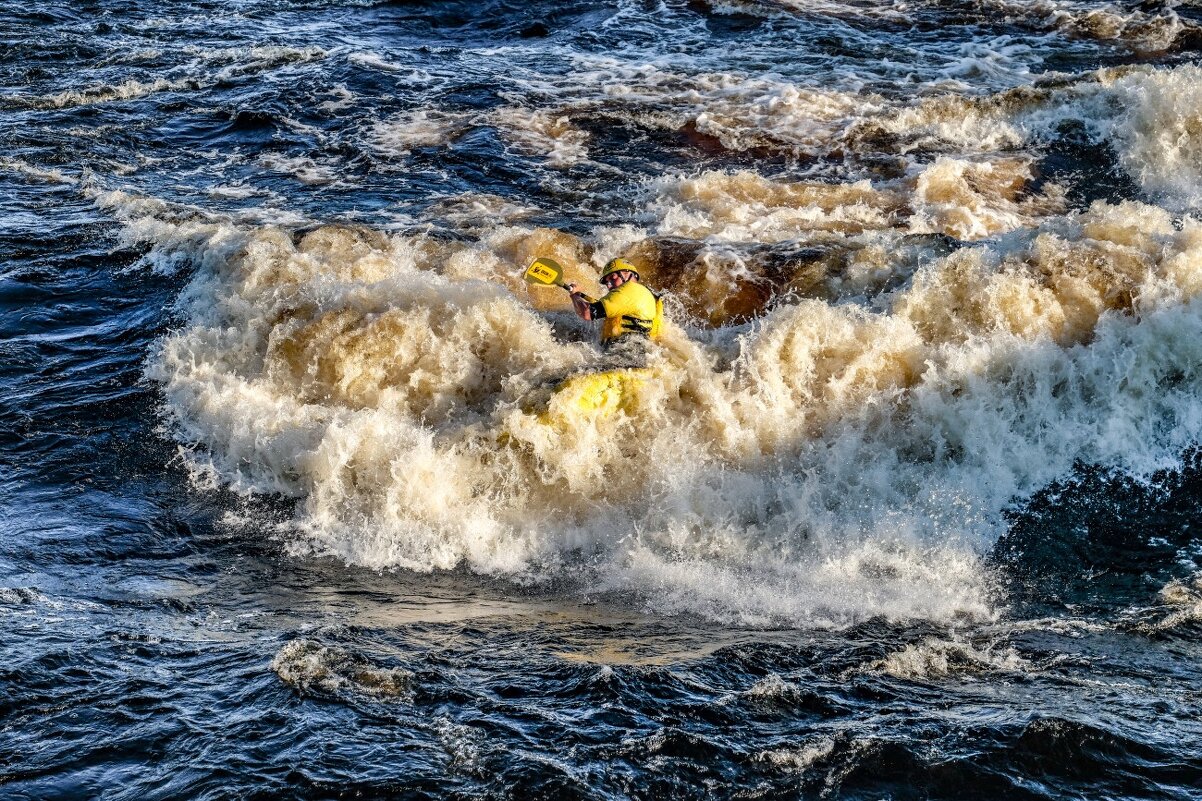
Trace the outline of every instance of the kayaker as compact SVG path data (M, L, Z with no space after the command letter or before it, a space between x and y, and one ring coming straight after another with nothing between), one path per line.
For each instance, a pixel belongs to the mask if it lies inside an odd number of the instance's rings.
M571 295L574 311L585 321L602 320L601 343L603 350L620 358L625 356L634 361L645 361L645 344L658 338L663 320L663 301L642 283L637 268L626 259L616 258L608 261L599 280L609 291L595 302L579 291L575 283L564 285Z

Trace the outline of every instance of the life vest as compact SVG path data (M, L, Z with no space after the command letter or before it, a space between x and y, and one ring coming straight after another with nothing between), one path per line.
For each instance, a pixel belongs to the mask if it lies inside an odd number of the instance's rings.
M638 281L630 280L609 292L599 300L605 312L601 333L601 340L603 344L626 334L633 334L647 336L654 340L659 337L663 321L663 300Z

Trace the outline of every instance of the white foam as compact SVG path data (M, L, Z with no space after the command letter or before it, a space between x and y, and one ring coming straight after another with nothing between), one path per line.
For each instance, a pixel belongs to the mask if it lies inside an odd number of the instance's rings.
M886 102L879 96L861 91L804 86L776 76L749 76L723 72L686 74L650 65L630 65L616 61L596 60L584 74L597 82L609 103L620 102L644 126L677 129L692 125L698 133L714 137L725 147L738 151L766 145L809 153L825 151L851 123L882 108Z
M1124 75L1108 85L1103 84L1101 100L1117 112L1112 119L1108 133L1117 146L1124 169L1152 196L1169 201L1177 208L1197 208L1202 202L1202 66L1184 65L1170 70L1143 70Z
M189 323L155 349L147 373L162 384L179 439L202 446L194 456L236 490L280 493L300 499L299 517L286 542L295 554L332 554L355 564L427 570L467 566L476 572L539 581L577 574L589 593L610 593L655 612L699 614L740 625L835 625L873 615L950 621L995 615L991 581L979 558L1004 528L1003 509L1086 462L1144 475L1177 467L1180 452L1202 438L1202 302L1202 229L1188 218L1179 231L1165 212L1146 205L1096 206L1084 214L1049 218L1037 229L931 262L873 310L810 300L777 308L758 323L701 344L671 330L656 380L633 392L631 415L537 416L550 377L577 370L595 358L586 344L558 341L515 275L527 252L549 252L580 271L583 246L567 235L509 228L469 245L339 227L316 230L299 241L274 228L242 228L222 221L171 223L150 216L130 223L129 236L152 240L151 262L172 265L185 255L198 267L179 304ZM159 215L153 202L124 198L110 204Z
M505 106L486 113L424 109L413 109L398 113L372 126L367 136L372 148L386 157L401 158L417 148L445 145L471 127L486 125L494 127L519 150L545 157L550 167L565 168L587 160L587 133L574 127L567 116L546 111L515 106Z
M48 183L77 185L80 179L69 175L56 168L49 168L29 163L19 159L4 157L0 159L0 168L23 175L28 178Z
M1076 37L1103 40L1119 40L1140 51L1155 52L1167 49L1188 26L1169 5L1153 12L1116 3L1086 0L979 0L974 4L981 13L993 19L1040 30L1050 30ZM913 12L912 4L903 0L885 3L837 2L825 0L742 0L714 5L718 10L751 11L773 17L783 8L812 15L884 20L896 24L909 23Z
M353 92L343 83L339 83L330 89L328 93L331 99L324 101L316 106L321 110L331 114L341 111L351 106L357 98Z
M1202 68L1188 64L1170 68L1132 67L1103 71L1060 87L1003 93L983 100L950 95L927 99L892 116L870 117L857 123L860 128L877 126L904 137L907 148L940 149L954 148L963 152L986 153L1033 147L1041 141L1056 136L1056 128L1066 121L1078 121L1098 139L1114 146L1121 166L1154 201L1181 210L1196 208L1202 198L1202 98Z
M402 668L385 668L374 665L365 659L343 648L328 646L306 639L296 639L283 646L272 661L271 668L284 683L301 692L318 692L335 696L350 695L362 695L379 700L408 701L413 697L414 674Z
M743 243L781 242L802 239L810 243L822 241L822 234L835 234L835 239L866 232L884 232L896 234L942 233L966 240L982 239L1033 225L1041 218L1064 210L1060 188L1047 185L1039 196L1023 193L1032 177L1030 161L1012 157L991 161L954 159L944 157L900 180L883 182L825 183L769 180L753 172L728 173L709 171L693 177L670 176L658 180L650 187L656 196L653 207L660 218L657 229L660 235Z
M770 9L774 8L803 12L808 15L825 15L858 19L879 19L900 23L909 21L907 16L908 4L903 2L841 2L834 0L746 0L732 4L735 9L744 10L757 7Z
M34 588L18 587L0 587L0 605L11 606L23 606L48 603L49 598Z
M215 48L191 46L182 49L183 53L196 57L198 61L206 63L227 63L234 72L222 72L220 77L229 78L241 73L250 72L293 63L304 63L326 58L332 52L318 46L297 47L278 45L266 45L253 47Z
M465 131L473 122L475 115L463 112L450 112L425 109L414 109L393 115L386 120L374 124L367 134L367 138L372 148L385 157L398 158L406 156L414 149L444 145Z
M245 199L266 194L264 190L241 183L233 183L211 187L206 190L209 195L214 197L228 199Z
M1151 633L1158 633L1176 630L1184 626L1194 625L1202 621L1202 573L1197 573L1188 580L1174 579L1162 588L1159 594L1162 606L1155 611L1158 619L1133 626L1136 630Z
M132 78L119 84L100 84L78 90L70 90L54 94L26 99L24 103L35 108L63 108L71 106L83 106L116 101L134 99L157 93L199 88L199 84L193 79L170 80L159 78L152 81L140 81Z
M566 168L587 160L588 151L585 145L589 135L573 126L568 116L556 114L542 109L533 109L515 106L508 106L494 110L488 117L490 123L500 129L505 137L521 149L545 156L549 165L558 168Z
M264 155L259 158L258 163L263 168L286 174L291 175L304 184L312 186L325 185L342 182L341 175L337 165L331 165L319 164L311 158L300 156L291 157L273 153Z
M959 640L928 637L920 643L910 645L866 666L867 671L884 673L899 679L937 679L955 675L976 674L983 672L1026 672L1030 665L1013 647L994 643L981 647Z
M377 53L371 52L354 52L347 55L347 60L351 65L389 74L400 76L404 82L426 86L442 80L440 76L436 76L428 71L423 69L391 61Z
M1170 6L1153 13L1115 3L1082 2L1078 0L981 0L980 5L1009 21L1060 31L1074 36L1103 40L1122 40L1136 50L1153 52L1168 49L1187 26Z
M521 203L513 199L490 194L470 192L448 197L439 201L432 207L431 214L450 223L455 229L464 231L485 232L499 227L513 225L539 213L539 208Z
M195 91L210 87L219 82L276 69L295 63L303 63L324 58L329 52L317 47L299 48L276 46L251 48L228 48L224 49L184 48L182 52L196 56L193 60L167 70L166 76L150 80L129 79L117 84L100 83L80 89L74 89L42 96L16 96L13 100L22 105L38 109L56 109L130 100L164 92ZM227 63L214 73L212 65Z
M485 770L481 764L482 741L486 735L477 727L459 724L444 715L433 718L432 728L442 746L450 757L450 766L453 770L470 772L476 774Z
M755 755L756 761L766 762L781 770L793 773L803 773L819 761L828 757L834 752L835 742L833 738L827 737L815 737L802 745L794 747L782 747L765 750Z

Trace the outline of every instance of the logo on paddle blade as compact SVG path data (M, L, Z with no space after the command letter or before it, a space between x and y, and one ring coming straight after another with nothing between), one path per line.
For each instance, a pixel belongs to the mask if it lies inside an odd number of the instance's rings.
M561 273L561 268L554 262L548 259L536 259L526 271L526 276L527 280L531 280L550 285L558 283Z

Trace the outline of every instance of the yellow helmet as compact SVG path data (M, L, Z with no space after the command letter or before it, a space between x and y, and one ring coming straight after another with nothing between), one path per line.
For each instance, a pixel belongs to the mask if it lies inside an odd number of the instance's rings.
M634 273L636 277L639 277L638 269L628 261L622 258L614 258L607 263L598 280L604 280L607 276L616 272L627 271Z

